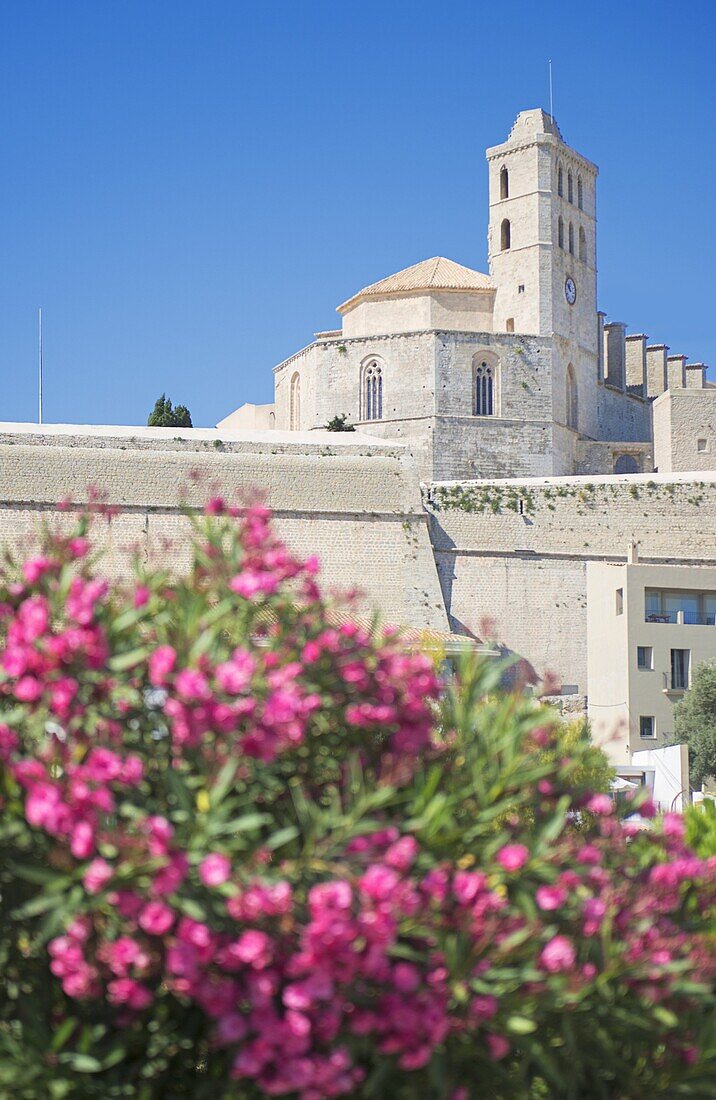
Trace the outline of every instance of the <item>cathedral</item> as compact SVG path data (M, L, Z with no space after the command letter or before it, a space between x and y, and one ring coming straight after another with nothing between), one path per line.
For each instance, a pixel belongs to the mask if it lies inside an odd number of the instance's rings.
M244 405L218 427L311 431L342 415L363 432L409 444L424 481L712 470L716 467L716 387L705 379L706 367L641 334L627 334L625 323L608 319L597 308L596 166L565 143L554 118L539 108L520 112L505 142L486 150L489 175L488 275L439 256L426 260L368 286L338 306L342 328L316 334L313 342L274 368L275 400L271 406Z

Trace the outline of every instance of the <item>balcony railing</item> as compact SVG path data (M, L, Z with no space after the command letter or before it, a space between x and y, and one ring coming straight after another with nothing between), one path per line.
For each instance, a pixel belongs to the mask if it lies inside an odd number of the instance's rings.
M688 690L688 676L680 674L675 675L663 672L663 691L669 693L681 693Z
M677 611L653 612L646 611L645 618L646 623L664 623L687 625L716 626L716 612L688 611Z

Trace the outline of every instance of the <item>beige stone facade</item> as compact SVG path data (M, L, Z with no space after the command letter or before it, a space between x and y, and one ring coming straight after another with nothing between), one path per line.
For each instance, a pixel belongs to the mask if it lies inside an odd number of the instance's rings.
M716 468L716 452L709 444L690 468L691 440L684 441L684 423L651 405L663 395L695 391L696 416L714 423L702 366L639 333L628 336L624 322L608 319L597 310L596 166L565 143L555 120L540 109L521 111L505 141L487 150L489 185L488 234L489 275L440 257L425 260L362 289L338 307L342 328L317 334L313 342L275 368L274 427L285 430L318 430L339 413L366 432L409 443L424 481L458 478L561 476ZM252 405L232 414L221 426L259 426Z

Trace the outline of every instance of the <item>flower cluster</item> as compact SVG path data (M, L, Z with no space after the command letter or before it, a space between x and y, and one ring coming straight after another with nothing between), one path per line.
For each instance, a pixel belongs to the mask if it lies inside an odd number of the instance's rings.
M524 1038L541 1029L551 1038L550 1063L572 1048L556 1030L562 1017L598 1048L595 1065L616 1050L623 1065L624 1020L634 1014L636 1041L656 1056L631 1059L642 1076L650 1064L672 1084L683 1066L695 1075L701 1058L699 1032L716 975L712 922L716 894L716 859L699 859L685 844L681 819L668 814L650 833L638 835L607 795L579 783L581 761L560 758L555 723L527 700L514 697L501 710L489 673L466 665L464 686L448 690L439 714L437 676L428 657L406 651L396 635L374 635L352 623L337 625L316 584L316 563L298 561L274 536L266 509L254 505L239 516L217 497L188 578L141 574L131 588L111 587L91 574L86 533L55 539L0 589L0 778L9 830L3 843L29 851L37 864L27 880L27 919L46 912L42 882L58 903L37 942L57 986L52 1020L101 1018L134 1051L166 1020L194 1037L175 1045L176 1072L193 1073L207 1050L226 1081L247 1082L261 1094L313 1100L356 1094L381 1072L391 1095L429 1094L433 1060L448 1067L440 1096L495 1095L530 1055ZM154 1073L148 1041L142 1081Z

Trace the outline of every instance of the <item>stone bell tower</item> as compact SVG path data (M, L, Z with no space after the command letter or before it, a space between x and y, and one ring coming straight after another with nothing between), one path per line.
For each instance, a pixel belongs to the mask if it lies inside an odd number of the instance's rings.
M488 246L490 273L496 285L495 330L505 332L506 322L513 319L515 332L545 335L560 333L596 343L596 166L565 144L555 120L539 108L519 113L506 142L486 150L489 172L489 217ZM564 284L571 277L576 295Z
M497 289L494 316L494 330L554 337L553 380L555 421L589 433L591 422L589 392L595 390L597 382L596 224L596 166L565 144L555 119L539 108L520 112L506 142L487 150L489 177L489 214L488 247L490 275ZM567 396L567 377L572 378L572 399ZM579 414L577 394L586 399Z

